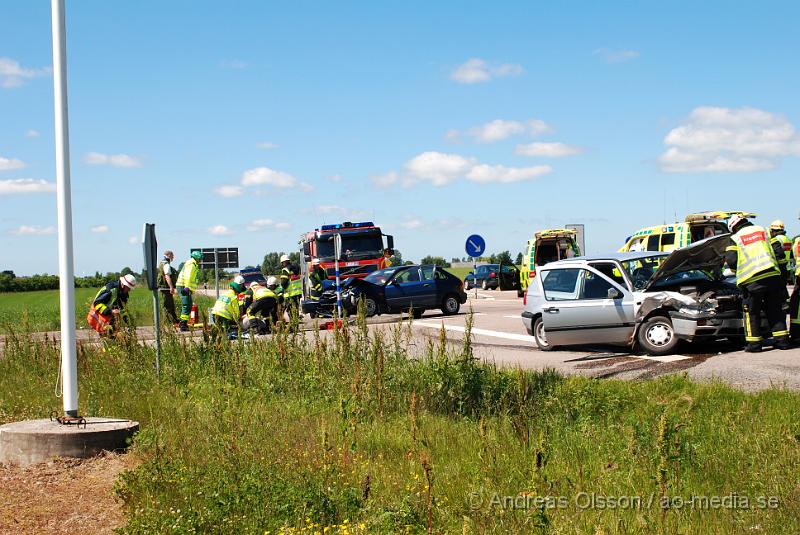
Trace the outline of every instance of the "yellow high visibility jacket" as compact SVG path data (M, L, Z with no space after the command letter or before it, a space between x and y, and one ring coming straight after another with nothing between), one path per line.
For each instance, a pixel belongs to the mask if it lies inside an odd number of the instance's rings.
M764 228L756 225L751 225L742 229L731 237L736 247L737 254L736 285L740 286L780 274L779 266L771 247L767 232Z
M176 286L189 288L192 292L196 291L199 279L199 270L195 258L191 258L186 261L178 276Z
M240 307L237 293L232 288L218 298L212 310L212 314L222 317L234 322L238 322L240 315Z
M280 276L283 288L283 295L286 297L292 297L302 295L302 280L299 275L295 275L289 267L283 267Z
M778 263L782 265L788 264L791 259L792 255L792 243L791 239L784 234L779 234L771 239L771 243L776 241L779 242L784 252L784 256L781 258L777 258Z
M793 254L795 261L795 275L800 276L800 236L795 239L793 246Z

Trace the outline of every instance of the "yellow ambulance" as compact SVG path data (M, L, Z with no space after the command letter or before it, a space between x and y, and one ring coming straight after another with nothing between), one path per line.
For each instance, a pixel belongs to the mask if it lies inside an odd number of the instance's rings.
M618 251L660 251L669 252L675 249L687 246L691 243L713 236L728 233L727 220L734 215L750 218L757 217L754 213L735 211L717 211L713 212L704 212L687 215L684 222L653 226L641 229L627 239L625 245Z
M523 297L530 282L536 275L536 267L541 266L554 261L582 255L576 240L576 231L572 229L547 229L535 233L532 239L528 240L520 272L520 288L518 292L518 297Z

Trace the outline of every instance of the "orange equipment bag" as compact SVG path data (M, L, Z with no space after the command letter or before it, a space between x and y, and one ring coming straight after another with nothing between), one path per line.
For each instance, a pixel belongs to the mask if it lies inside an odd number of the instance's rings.
M87 322L92 329L102 335L107 333L112 328L111 321L98 312L94 307L90 307L87 317Z

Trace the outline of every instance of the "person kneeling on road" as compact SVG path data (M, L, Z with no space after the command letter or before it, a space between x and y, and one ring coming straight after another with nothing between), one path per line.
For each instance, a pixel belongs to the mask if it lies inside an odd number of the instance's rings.
M128 317L125 308L128 300L129 292L137 285L134 276L130 274L126 274L118 279L107 283L103 288L99 290L94 299L87 318L88 324L102 336L107 336L113 334L118 329L120 320L127 323Z
M760 333L760 318L762 309L765 311L776 347L780 349L790 349L790 344L783 306L785 302L785 287L777 259L784 252L775 241L771 246L766 229L751 223L745 218L734 214L728 223L732 236L732 244L727 248L726 261L730 269L736 273L736 284L743 290L743 304L746 352L761 352L763 339Z
M259 285L254 288L252 305L248 309L246 316L243 322L243 328L254 334L266 334L270 332L272 327L279 321L280 298L274 291L279 287L277 277L269 276L266 287Z
M244 278L238 275L230 285L230 289L218 298L212 310L212 314L215 328L218 334L227 337L238 331L240 315L240 307L238 295L244 291Z

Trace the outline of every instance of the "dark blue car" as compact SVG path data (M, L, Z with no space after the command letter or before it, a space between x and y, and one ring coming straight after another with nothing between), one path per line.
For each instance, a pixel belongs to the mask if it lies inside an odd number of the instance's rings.
M461 304L466 302L467 296L463 289L462 280L436 265L411 265L392 267L373 272L364 279L347 279L343 296L343 304L351 314L356 312L359 300L363 299L367 316L385 313L397 313L410 310L415 317L420 317L425 310L440 309L446 316L458 313Z

